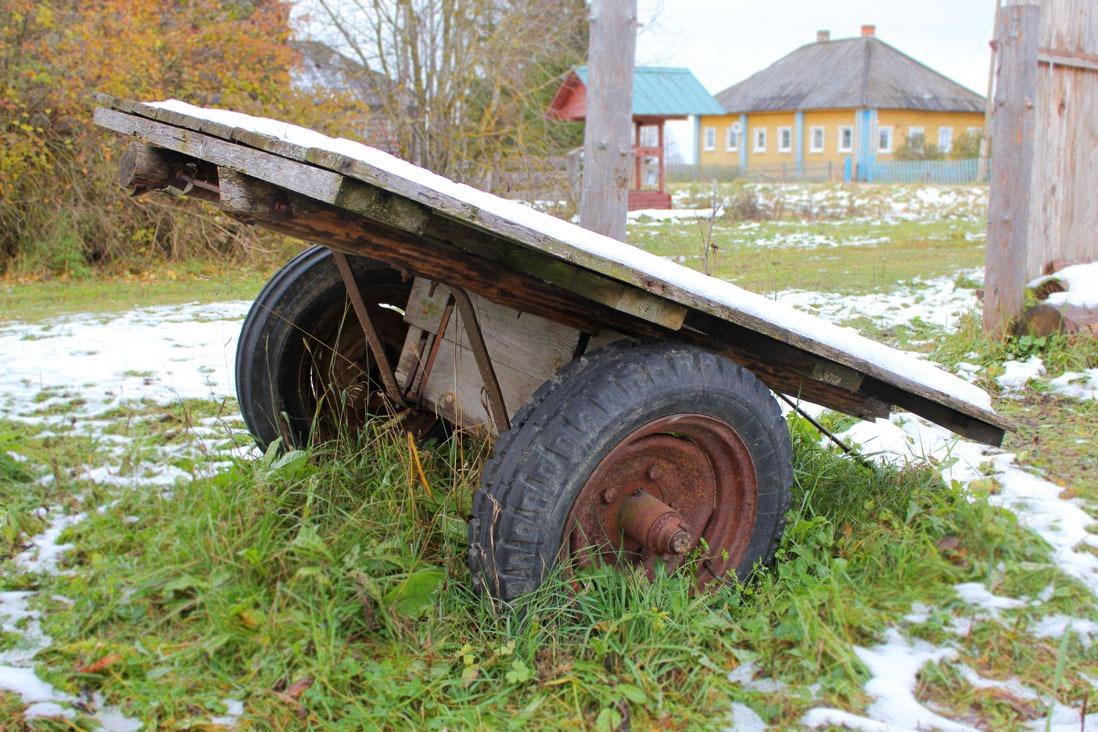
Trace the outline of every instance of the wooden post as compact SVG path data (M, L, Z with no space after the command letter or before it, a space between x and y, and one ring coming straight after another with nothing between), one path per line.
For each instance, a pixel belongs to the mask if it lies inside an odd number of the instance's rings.
M660 193L665 193L665 180L666 176L665 163L666 152L665 151L664 119L659 119L657 131L659 153L658 162L659 166L658 183L658 189Z
M993 144L983 319L985 333L1000 335L1021 315L1024 303L1026 251L1028 234L1035 132L1035 111L1038 71L1038 42L1040 8L1032 3L1003 7L996 20L997 39L995 104L992 125Z
M587 107L584 150L585 154L580 223L583 227L624 241L626 229L627 195L630 175L632 100L637 18L637 0L592 0L588 62Z

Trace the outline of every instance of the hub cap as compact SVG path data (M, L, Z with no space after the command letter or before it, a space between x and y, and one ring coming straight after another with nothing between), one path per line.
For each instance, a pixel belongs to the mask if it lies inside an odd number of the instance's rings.
M595 562L640 565L653 577L659 563L672 572L704 541L707 547L698 570L699 587L717 578L726 578L739 564L749 544L756 514L757 478L747 447L734 429L720 419L698 414L681 414L660 418L634 431L612 448L597 466L580 491L565 524L561 551L583 565Z

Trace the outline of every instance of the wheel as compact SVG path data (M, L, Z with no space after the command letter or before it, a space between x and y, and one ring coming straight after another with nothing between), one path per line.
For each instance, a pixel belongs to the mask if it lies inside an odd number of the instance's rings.
M345 428L355 429L375 404L370 400L379 390L364 334L350 306L344 286L329 250L313 246L292 259L267 283L252 306L243 324L236 355L236 384L238 400L244 420L262 450L280 436L285 445L301 447L313 436L326 440ZM393 365L397 361L406 333L403 313L411 285L402 281L401 274L379 262L360 257L348 258L365 302Z
M673 571L701 546L697 577L700 588L733 576L743 579L757 562L770 563L784 527L792 480L792 449L788 430L775 399L753 373L706 350L675 344L619 341L577 360L540 388L516 416L511 430L501 435L485 468L469 528L471 573L478 588L505 601L538 588L558 559L640 565L653 574L658 563Z

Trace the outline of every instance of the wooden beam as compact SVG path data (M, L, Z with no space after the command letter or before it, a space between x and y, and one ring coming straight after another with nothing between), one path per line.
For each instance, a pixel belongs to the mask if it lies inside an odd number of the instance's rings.
M597 303L585 300L551 284L424 235L414 236L229 169L219 169L222 190L221 204L223 211L239 220L320 244L348 254L366 256L386 263L400 271L438 281L456 284L496 302L592 333L610 324L630 323L629 330L653 336L663 331Z
M997 62L995 108L992 123L992 161L983 317L984 332L1001 337L1022 313L1024 301L1026 254L1029 223L1035 132L1038 68L1037 63L1040 8L1035 5L1013 5L1002 8L997 17Z
M1098 71L1098 55L1081 52L1074 52L1042 48L1038 55L1038 61L1046 65L1093 71Z

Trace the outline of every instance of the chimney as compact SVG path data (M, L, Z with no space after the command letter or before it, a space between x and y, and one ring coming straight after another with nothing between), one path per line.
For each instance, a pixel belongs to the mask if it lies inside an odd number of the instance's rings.
M817 30L817 43L825 43L830 41L830 30Z
M875 37L876 33L876 26L872 24L865 24L861 26L861 37Z

